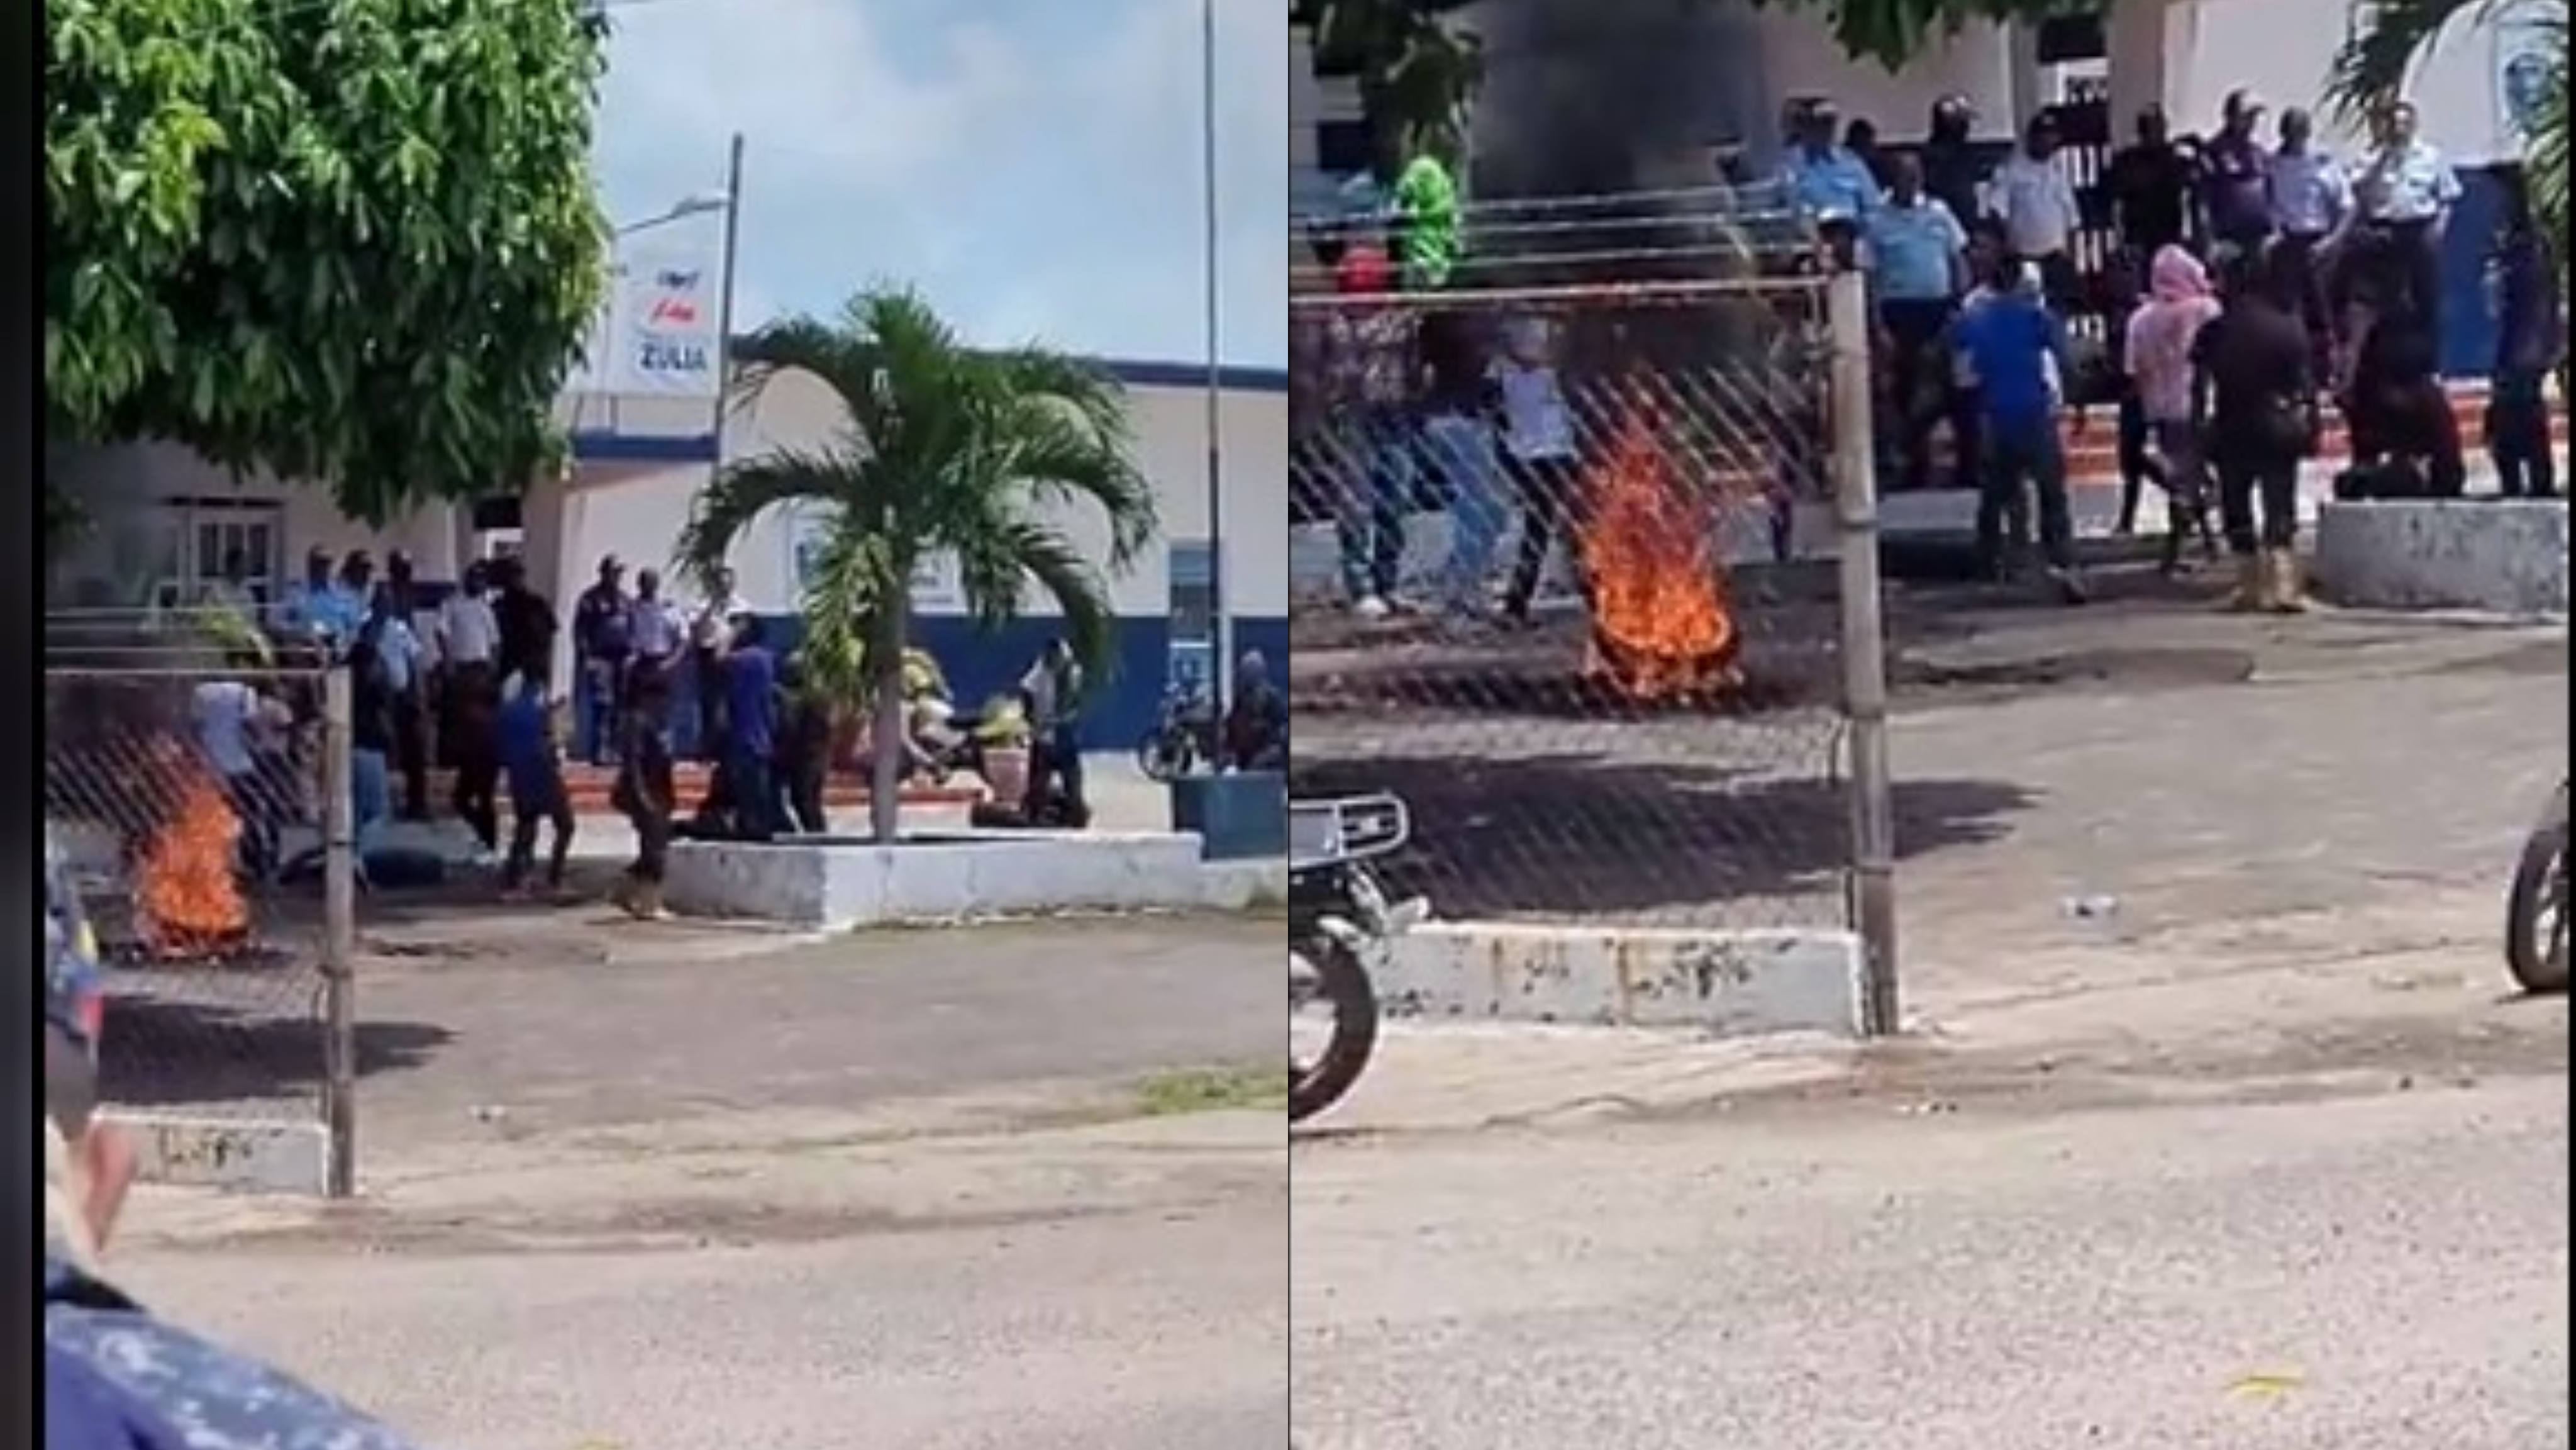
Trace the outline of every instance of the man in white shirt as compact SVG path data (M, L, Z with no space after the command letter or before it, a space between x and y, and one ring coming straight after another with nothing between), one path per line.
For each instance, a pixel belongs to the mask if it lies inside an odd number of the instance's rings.
M2028 125L2023 148L1998 166L1984 193L1984 211L2001 223L2012 259L2037 268L2048 304L2062 310L2078 302L2079 276L2071 255L2071 241L2082 220L2073 184L2058 157L2060 138L2054 119L2043 114Z
M629 602L628 638L637 670L665 670L675 662L688 634L688 626L680 608L662 593L660 572L647 568L638 573L634 597Z
M2359 224L2376 234L2379 281L2384 295L2402 294L2405 312L2439 352L2443 340L2441 306L2441 266L2444 237L2451 210L2463 193L2455 170L2437 148L2420 138L2418 113L2410 103L2393 103L2375 119L2373 144L2351 185Z
M284 704L240 679L216 678L201 682L191 691L191 722L200 752L216 774L238 820L243 864L252 875L265 877L278 867L277 836L279 819L294 807L277 798L264 779L263 758L277 747L279 737L292 726L292 714Z

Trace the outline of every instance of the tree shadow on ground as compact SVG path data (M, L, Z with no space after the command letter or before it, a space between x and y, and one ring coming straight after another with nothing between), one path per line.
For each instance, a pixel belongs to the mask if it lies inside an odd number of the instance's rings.
M307 1001L300 992L294 1002L280 1001L275 1009L171 996L118 995L109 1009L100 1058L102 1098L124 1106L185 1108L230 1103L317 1097L326 1075L317 997ZM361 1077L417 1069L455 1036L448 1029L426 1023L365 1021L357 1026L356 1070Z
M1292 781L1299 798L1392 791L1411 807L1412 844L1386 863L1387 884L1398 893L1423 895L1448 918L1667 914L1748 927L1839 920L1841 875L1849 861L1850 806L1846 787L1836 780L1741 776L1721 769L1660 762L1625 762L1599 755L1545 755L1490 761L1456 756L1375 755L1295 762ZM2009 829L2004 818L2035 803L2034 793L2005 781L1908 779L1894 786L1897 844L1902 858L1997 839Z

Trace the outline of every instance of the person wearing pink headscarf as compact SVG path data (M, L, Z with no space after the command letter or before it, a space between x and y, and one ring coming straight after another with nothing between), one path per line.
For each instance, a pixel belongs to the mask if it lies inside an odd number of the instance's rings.
M2128 319L2123 340L2123 368L2134 388L2155 449L2160 458L2170 515L2161 564L2168 573L2180 567L2186 535L2197 532L2211 558L2217 552L2207 516L2208 493L2204 455L2193 419L2194 345L2204 327L2221 314L2222 306L2201 263L2184 247L2170 243L2158 249L2151 262L2149 293Z

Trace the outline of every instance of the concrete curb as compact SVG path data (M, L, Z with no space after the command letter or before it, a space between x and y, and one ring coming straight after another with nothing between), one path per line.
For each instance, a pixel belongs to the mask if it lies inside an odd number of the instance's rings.
M666 885L668 903L684 916L753 920L832 932L875 926L1061 914L1248 910L1286 899L1285 861L1204 862L1197 835L1177 832L1010 831L918 838L888 847L846 838L787 838L757 847L724 842L681 842L673 848Z
M1389 1012L1430 1017L1634 1028L1687 1028L1720 1038L1796 1032L1858 1037L1863 999L1863 952L1856 934L1835 930L1700 931L1465 922L1426 924L1396 940L1378 985Z
M2562 617L2568 612L2568 510L2565 502L2479 498L2336 502L2323 505L2315 529L2314 570L2319 591L2341 605L2388 610L2436 609L2535 619Z
M321 1124L245 1122L111 1108L102 1111L101 1120L121 1126L131 1139L137 1156L139 1181L153 1184L244 1192L321 1196L327 1191L330 1154L327 1133Z

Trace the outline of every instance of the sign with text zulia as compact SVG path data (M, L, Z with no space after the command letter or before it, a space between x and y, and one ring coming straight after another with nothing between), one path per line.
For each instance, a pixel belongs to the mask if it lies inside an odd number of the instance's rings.
M723 231L720 221L700 226L695 218L620 241L611 265L606 295L569 386L574 392L608 396L714 400L721 392Z

